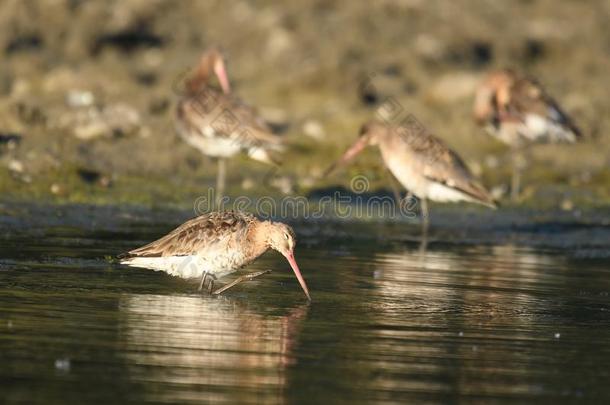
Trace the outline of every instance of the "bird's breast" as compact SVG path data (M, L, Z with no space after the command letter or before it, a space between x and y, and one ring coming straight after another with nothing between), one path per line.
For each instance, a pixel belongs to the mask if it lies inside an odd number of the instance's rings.
M395 149L387 147L382 147L381 151L384 162L390 171L394 176L408 191L421 198L426 198L427 186L428 181L423 175L422 171L418 168L416 159L409 152L403 149Z

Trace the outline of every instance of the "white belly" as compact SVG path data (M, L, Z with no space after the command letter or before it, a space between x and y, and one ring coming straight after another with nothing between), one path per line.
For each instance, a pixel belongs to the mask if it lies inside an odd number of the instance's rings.
M212 274L217 278L221 278L238 270L243 263L242 257L220 258L211 254L206 258L195 255L192 256L145 257L136 257L123 260L121 263L134 267L146 268L157 271L162 271L172 275L187 279L197 278L201 278L205 271Z
M493 136L508 145L514 146L531 143L541 143L564 142L572 143L576 141L576 135L570 130L566 128L557 122L535 114L526 114L524 118L524 122L504 122L497 128L490 125L486 127L487 131Z
M465 194L460 191L437 182L432 181L423 176L420 172L415 170L412 166L399 159L394 159L390 157L385 160L388 167L397 180L410 192L414 195L419 198L427 199L438 202L474 201L471 197Z
M242 148L238 138L219 136L215 134L214 129L210 126L206 126L204 129L204 134L194 133L177 124L176 128L179 135L190 145L194 147L207 156L228 158L240 152Z

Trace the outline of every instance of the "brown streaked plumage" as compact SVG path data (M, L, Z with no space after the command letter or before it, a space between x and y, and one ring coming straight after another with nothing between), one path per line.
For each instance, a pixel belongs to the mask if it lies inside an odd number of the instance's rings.
M188 279L201 278L200 288L204 285L207 277L211 277L215 279L224 277L251 263L270 248L280 252L288 261L308 298L310 297L307 287L294 258L294 249L296 242L295 234L289 226L279 222L261 221L253 215L234 211L208 213L190 220L163 237L151 243L128 252L120 256L121 263L131 266L151 269ZM210 291L214 282L210 280ZM226 288L222 288L216 291L222 292Z
M474 118L479 125L484 126L488 133L513 148L513 167L511 191L512 199L517 200L519 192L521 164L520 150L529 144L536 143L574 143L582 138L582 133L572 120L561 108L558 104L535 79L518 75L510 69L491 72L482 82L476 92L474 106Z
M422 129L391 125L372 121L362 126L359 139L347 150L337 164L343 164L350 160L363 150L367 145L377 145L380 150L384 163L397 180L409 191L422 200L422 212L425 229L427 225L427 199L442 202L466 201L480 204L493 208L497 206L485 188L476 180L460 157L438 138ZM332 171L336 165L332 165L327 172Z
M582 133L567 114L562 110L558 104L535 79L521 76L510 70L499 70L491 73L486 77L477 90L475 98L474 109L475 120L482 125L495 137L509 145L516 146L532 142L550 143L559 142L574 142L582 137Z
M218 202L224 193L226 173L226 159L244 150L251 158L267 163L276 163L270 153L281 150L281 138L273 134L266 122L258 114L256 109L246 104L231 93L223 56L217 49L210 49L202 55L198 66L185 84L186 93L178 103L176 110L176 128L179 135L189 144L208 156L218 159L218 169L216 195ZM216 75L221 85L222 91L211 85L210 81L212 72Z

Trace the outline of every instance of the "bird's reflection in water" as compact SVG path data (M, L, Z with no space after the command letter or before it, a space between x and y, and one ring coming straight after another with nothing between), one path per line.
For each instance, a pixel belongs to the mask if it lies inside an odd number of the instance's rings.
M386 377L376 380L376 389L391 390L437 390L445 392L489 392L498 395L509 395L538 389L528 384L490 384L490 380L505 380L512 373L528 373L527 364L532 362L527 344L537 335L549 336L539 314L553 303L539 299L546 293L537 289L544 285L551 286L558 279L552 271L561 262L555 257L528 249L505 245L450 248L446 249L432 248L423 251L418 247L398 252L383 252L375 255L376 271L374 300L378 316L374 351L392 360L378 362L377 366ZM510 366L516 363L525 365L520 372ZM392 375L413 376L408 382ZM521 344L521 350L515 353L514 344ZM454 379L442 379L451 374Z
M221 299L203 298L194 296L130 295L121 300L121 309L123 320L122 333L127 346L127 360L130 365L130 374L133 380L159 383L144 385L148 388L155 387L149 394L154 400L175 401L220 401L233 403L256 402L282 402L282 391L285 385L285 368L295 361L292 354L299 334L300 326L308 311L307 305L291 309L280 315L261 314L242 303Z

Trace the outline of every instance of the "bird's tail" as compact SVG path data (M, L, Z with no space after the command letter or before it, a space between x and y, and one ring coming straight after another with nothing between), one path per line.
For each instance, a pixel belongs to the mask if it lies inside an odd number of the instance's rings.
M492 209L497 209L499 206L499 204L483 186L475 182L470 182L468 190L463 190L471 197L471 201L485 206Z
M282 148L269 148L257 147L253 147L248 150L248 156L254 160L271 165L276 166L281 166L282 162L280 155Z

